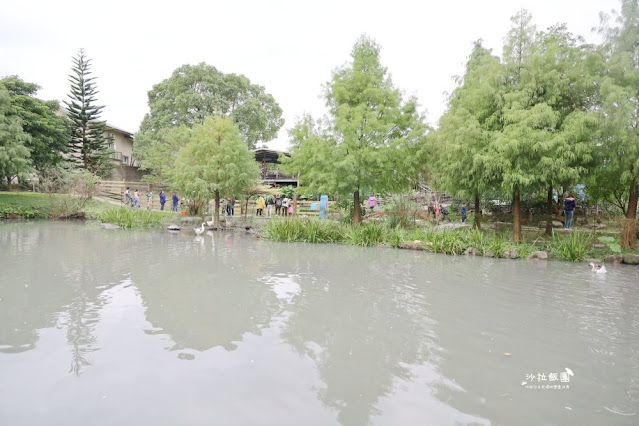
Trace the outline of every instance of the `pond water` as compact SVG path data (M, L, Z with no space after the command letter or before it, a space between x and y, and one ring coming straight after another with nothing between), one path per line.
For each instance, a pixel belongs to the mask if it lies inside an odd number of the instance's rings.
M69 223L0 223L0 425L456 425L634 425L639 424L639 268L627 266L611 267L606 275L593 275L586 264L540 261L515 261L450 256L381 248L273 243L239 233L211 233L198 240L192 231L179 233L104 230L93 224Z

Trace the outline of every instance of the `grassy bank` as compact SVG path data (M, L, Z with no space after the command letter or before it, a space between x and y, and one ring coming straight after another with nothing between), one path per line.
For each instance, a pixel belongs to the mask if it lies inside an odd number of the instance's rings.
M0 219L44 219L50 217L51 207L50 199L45 194L21 192L21 193L0 192Z
M376 222L355 226L331 221L288 219L270 221L262 231L264 237L273 241L319 243L336 243L366 246L380 246L397 247L404 246L439 253L458 255L466 253L496 258L505 257L525 258L537 251L546 251L553 257L570 261L578 261L588 258L602 258L606 255L616 253L609 249L594 249L591 244L594 240L594 235L590 232L573 232L566 235L553 234L552 238L541 238L517 244L510 241L510 232L482 231L469 228L442 230L430 227L421 227L408 230L400 227L392 227L383 222Z
M60 217L66 217L69 213L65 208L72 208L61 202L62 198L67 196L53 194L31 193L26 192L14 193L0 192L0 219L56 219ZM133 209L115 206L92 198L86 202L79 214L73 216L77 217L97 220L103 223L112 223L127 229L136 228L159 228L165 226L174 216L169 213Z
M91 215L101 222L114 224L126 229L161 228L167 225L174 216L168 213L137 209L138 210L128 207L109 207L109 208L98 210Z

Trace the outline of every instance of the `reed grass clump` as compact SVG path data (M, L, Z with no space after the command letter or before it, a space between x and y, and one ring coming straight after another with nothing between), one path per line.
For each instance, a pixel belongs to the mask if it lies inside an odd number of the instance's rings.
M103 223L111 223L127 229L138 228L153 228L163 226L170 216L165 213L146 210L138 210L130 208L121 207L117 208L111 208L98 212L97 213L97 218Z
M345 226L339 223L324 221L310 219L310 220L289 219L285 220L276 220L270 221L264 231L264 237L275 241L288 242L330 243L338 243L343 241L345 232Z
M572 232L566 237L560 238L554 231L552 235L551 249L554 255L562 259L574 262L582 260L586 257L591 243L593 239L592 233L576 232Z

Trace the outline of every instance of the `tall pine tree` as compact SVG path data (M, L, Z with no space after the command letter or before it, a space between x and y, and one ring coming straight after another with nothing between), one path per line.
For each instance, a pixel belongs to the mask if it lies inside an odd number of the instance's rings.
M96 96L98 92L95 83L95 77L90 77L90 60L86 56L83 49L79 49L77 56L73 58L73 64L72 73L68 76L71 84L70 102L65 101L68 111L68 115L72 122L72 135L69 149L71 154L69 159L75 165L88 170L103 177L109 175L112 168L110 142L105 136L105 130L106 122L100 120L100 115L104 106L95 106Z

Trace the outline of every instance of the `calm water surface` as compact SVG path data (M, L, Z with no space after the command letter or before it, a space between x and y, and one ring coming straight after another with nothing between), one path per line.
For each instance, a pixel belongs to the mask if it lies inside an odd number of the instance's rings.
M584 264L537 261L510 261L437 255L420 252L340 246L271 243L236 233L215 233L196 240L193 233L107 231L87 223L0 223L0 425L525 425L639 425L639 268L611 267L606 275L594 276Z

